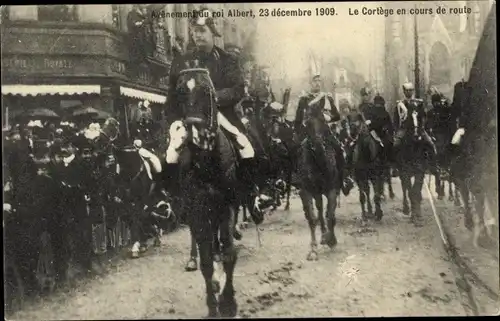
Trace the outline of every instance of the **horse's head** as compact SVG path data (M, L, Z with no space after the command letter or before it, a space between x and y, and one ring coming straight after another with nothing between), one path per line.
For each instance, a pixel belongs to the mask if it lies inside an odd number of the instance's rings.
M204 150L210 150L214 148L214 139L217 127L217 115L215 89L207 69L197 68L189 68L181 71L176 87L179 103L186 127L188 133L187 140L197 146Z
M318 105L313 105L308 108L305 116L306 134L313 142L323 142L325 134L325 130L329 128L328 127L322 108Z

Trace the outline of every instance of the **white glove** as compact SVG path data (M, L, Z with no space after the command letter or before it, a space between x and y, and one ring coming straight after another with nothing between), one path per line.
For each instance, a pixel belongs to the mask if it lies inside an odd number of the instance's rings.
M11 204L7 203L3 203L3 211L10 212L12 211L12 208Z
M244 147L250 145L250 141L248 139L244 134L240 133L239 132L236 136L237 143Z
M400 101L397 105L398 111L399 116L401 121L403 121L407 119L408 110L407 109L405 105L401 102Z
M461 137L465 134L465 129L463 128L459 128L454 135L451 142L452 145L459 145L460 141L461 141Z
M171 124L169 131L170 139L170 146L174 148L175 149L179 148L187 137L187 131L182 121L176 121Z
M331 122L331 118L332 119L329 113L323 113L324 117L326 122Z
M365 123L368 127L371 123L371 120L366 120Z

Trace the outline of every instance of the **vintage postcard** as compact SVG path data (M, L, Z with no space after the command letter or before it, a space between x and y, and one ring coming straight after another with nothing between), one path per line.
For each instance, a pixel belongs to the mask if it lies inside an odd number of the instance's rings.
M499 311L499 276L496 19L496 0L440 1L427 1L123 4L9 5L0 7L2 96L4 269L5 319L15 320L165 319L218 318L453 316L497 315Z

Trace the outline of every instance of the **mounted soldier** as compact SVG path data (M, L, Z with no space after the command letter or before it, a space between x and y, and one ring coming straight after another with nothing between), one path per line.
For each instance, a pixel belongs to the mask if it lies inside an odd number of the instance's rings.
M300 97L296 114L294 125L299 142L304 141L306 128L304 123L307 119L306 115L308 110L318 105L323 111L326 121L329 123L335 122L340 120L340 115L334 102L332 94L321 91L322 83L321 75L317 72L311 79L311 88L310 92L304 94ZM344 158L344 154L340 143L332 132L330 126L324 129L328 132L326 136L329 140L335 150L336 163L340 177L339 183L340 182L343 193L347 196L352 186L352 180L345 175L344 170L346 162Z
M260 195L259 188L255 181L256 173L255 151L245 133L245 126L235 112L235 106L244 96L244 76L237 58L220 48L214 44L214 37L221 37L210 12L209 17L205 19L204 15L197 15L189 21L193 32L193 37L196 48L173 61L170 73L169 112L175 120L181 119L176 89L181 70L188 68L208 68L211 80L216 91L216 97L218 110L217 115L217 121L230 135L240 155L239 165L241 172L241 178L251 190L256 200L256 207L260 209L261 200L271 198L266 195ZM167 151L166 160L172 170L177 167L173 164L178 164L179 156L178 150L186 139L186 129L181 121L175 121L170 128L170 135L171 139ZM200 11L209 11L207 8Z
M384 156L388 156L392 142L393 128L390 116L385 107L385 101L382 96L378 95L373 99L373 104L371 101L371 90L368 88L362 88L360 92L363 100L362 104L359 106L359 110L368 129L372 138L384 149Z
M396 131L394 141L394 146L395 152L402 144L402 139L406 136L408 127L404 125L409 123L407 117L414 117L420 118L418 129L422 138L427 144L434 156L437 155L437 151L432 139L425 129L425 118L426 113L424 109L424 103L422 99L414 98L414 87L412 83L408 82L402 86L405 99L398 101L394 119L396 123L395 124Z

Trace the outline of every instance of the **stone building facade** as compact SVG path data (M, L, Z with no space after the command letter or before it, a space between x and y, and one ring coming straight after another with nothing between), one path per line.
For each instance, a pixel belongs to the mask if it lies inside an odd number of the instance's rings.
M128 123L133 110L143 100L151 101L154 116L161 120L167 96L167 83L170 64L177 48L186 49L190 42L188 18L167 18L160 15L151 15L152 12L186 12L198 9L199 4L167 4L141 5L149 22L149 34L153 47L138 64L131 60L131 47L136 45L126 22L134 9L132 4L118 5L105 4L101 5L49 5L3 6L1 20L2 44L2 110L10 110L9 116L26 109L41 107L53 109L63 114L68 106L89 106L110 112L120 118L123 123ZM251 29L248 25L250 19L233 19L224 18L218 20L223 37L216 40L220 47L231 44L242 48ZM238 4L211 4L207 6L217 10L246 6ZM139 48L138 53L146 49Z
M394 14L386 19L385 30L385 64L384 91L390 106L394 106L396 100L401 98L402 93L401 84L407 81L415 82L415 41L414 25L416 20L418 39L418 47L420 82L420 98L428 98L428 89L433 85L448 97L452 98L454 84L462 79L467 80L484 24L493 1L428 1L406 2L388 2L384 5L395 10L404 9L408 12L415 8L433 10L433 14L403 15ZM438 7L446 9L447 14L437 14Z

